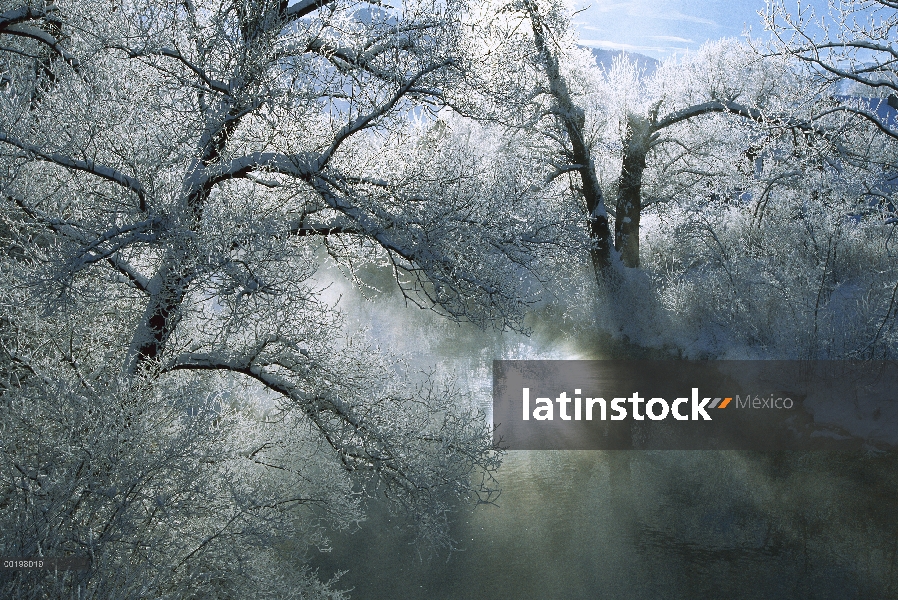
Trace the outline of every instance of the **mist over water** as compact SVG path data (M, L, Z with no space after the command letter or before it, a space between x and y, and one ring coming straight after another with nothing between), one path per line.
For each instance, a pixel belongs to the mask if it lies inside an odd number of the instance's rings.
M525 451L510 452L499 475L503 491L497 506L482 506L456 519L453 528L460 550L447 556L420 557L410 538L395 531L396 518L379 511L355 533L333 536L334 551L313 560L325 576L344 565L352 565L342 580L356 598L671 598L895 598L898 581L896 569L895 457L861 458L855 455L816 453L777 454L688 451L675 452Z
M417 546L401 515L392 514L377 498L370 501L370 518L353 530L330 533L332 552L311 555L309 561L323 579L347 569L338 586L352 591L350 597L370 599L621 598L631 599L774 598L866 599L898 597L898 453L683 451L509 451L497 475L502 492L495 505L461 507L451 523L458 550L431 555ZM358 324L368 324L370 337L406 353L411 364L453 374L486 411L491 401L491 364L493 359L606 358L639 354L643 350L592 338L578 345L563 331L544 326L531 336L487 332L452 324L428 312L406 309L399 298L383 293L375 303L353 299L348 288L340 290L345 309Z

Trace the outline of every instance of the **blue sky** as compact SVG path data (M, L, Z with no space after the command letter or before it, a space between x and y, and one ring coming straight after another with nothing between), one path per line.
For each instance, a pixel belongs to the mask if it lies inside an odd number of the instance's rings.
M584 10L573 17L583 45L611 49L626 50L660 58L696 49L705 41L725 37L739 37L750 26L753 36L762 36L763 30L758 12L764 8L765 0L574 0L576 8ZM813 0L810 4L825 8L826 0ZM795 4L787 1L787 6Z

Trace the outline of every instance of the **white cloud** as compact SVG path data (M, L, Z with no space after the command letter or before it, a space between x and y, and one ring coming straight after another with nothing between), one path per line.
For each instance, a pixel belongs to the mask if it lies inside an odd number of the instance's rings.
M714 27L720 27L718 23L710 19L686 14L679 11L664 9L664 3L656 0L650 3L636 1L609 3L601 3L589 7L590 12L608 13L613 12L621 12L630 17L688 22L706 25Z
M626 9L629 13L634 7L638 6L636 2L621 2L623 3L605 4L600 4L591 8L594 10L602 13Z
M656 36L646 36L651 39L662 41L676 42L685 43L695 43L695 41L691 39L682 38L682 37L662 35Z
M652 11L647 14L633 15L635 16L652 17L665 20L682 21L690 22L707 25L715 27L719 27L718 23L712 20L684 14L677 11L665 12L667 11Z
M578 41L583 45L587 46L613 50L621 50L633 52L656 52L661 53L669 50L668 48L649 46L644 46L621 43L605 40L581 39Z

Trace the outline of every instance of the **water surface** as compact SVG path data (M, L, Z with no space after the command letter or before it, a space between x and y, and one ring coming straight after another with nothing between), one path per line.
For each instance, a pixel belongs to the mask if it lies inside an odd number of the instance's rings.
M313 560L323 577L347 567L342 586L354 588L352 598L490 599L595 598L659 599L725 598L828 598L837 599L898 598L898 461L893 454L687 451L510 451L499 474L503 491L496 506L482 506L455 519L453 529L460 551L422 559L408 534L395 531L397 518L374 506L373 517L356 532L333 535L334 551Z

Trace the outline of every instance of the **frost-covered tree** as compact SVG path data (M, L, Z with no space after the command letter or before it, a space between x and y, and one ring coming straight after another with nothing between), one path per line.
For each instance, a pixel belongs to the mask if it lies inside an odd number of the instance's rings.
M844 131L868 130L882 138L855 152L847 159L856 166L865 165L869 173L866 187L868 195L876 201L880 212L895 213L892 196L898 163L893 142L898 140L898 71L895 63L898 50L894 37L898 28L898 4L893 2L852 0L845 2L828 2L824 11L800 3L791 12L783 2L769 1L763 14L766 29L773 35L766 49L769 53L790 58L802 68L809 83L808 94L832 99L812 115L813 120L831 120L835 114L841 117Z
M568 238L570 253L584 252L600 280L609 275L616 262L612 235L601 187L596 179L583 109L576 104L577 97L572 90L567 69L568 55L579 52L569 29L565 9L555 2L500 2L482 3L468 17L467 55L470 61L467 76L470 92L453 103L459 110L502 125L515 141L517 155L530 161L535 178L532 182L545 200L539 212L560 215L569 214L571 207L577 212L580 232ZM559 185L567 176L573 177L567 186Z
M446 545L445 515L459 498L489 500L497 457L487 425L457 391L435 382L412 384L392 359L361 337L345 334L338 306L327 300L318 267L329 259L352 275L365 264L388 269L409 301L482 326L519 327L538 252L556 243L566 224L540 206L527 161L484 143L490 137L436 115L466 84L462 3L414 1L390 8L343 0L286 2L267 0L36 2L0 3L0 196L2 200L3 376L3 441L3 504L27 508L23 520L3 525L4 555L70 553L91 556L91 572L71 575L61 585L86 597L143 595L182 597L193 584L242 585L234 596L255 596L248 589L276 579L241 575L267 553L253 554L295 516L290 507L311 506L343 524L359 517L349 492L365 482L411 512L424 538ZM245 402L232 412L227 401L243 385L251 397L269 397L273 412L253 416ZM3 588L27 598L37 574L6 573ZM237 558L234 569L222 569L231 551ZM224 595L202 585L196 595ZM57 421L45 419L62 405Z
M546 97L544 102L548 119L546 136L558 144L559 153L566 163L557 166L550 179L566 173L577 173L579 180L578 190L582 198L582 207L592 245L590 254L595 274L599 279L607 278L618 257L612 246L612 237L606 205L593 160L591 143L588 137L585 111L577 102L561 63L566 51L575 52L564 15L559 6L540 7L536 2L528 1L523 4L524 13L529 19L535 53L534 61L543 77L542 92Z
M669 168L676 166L699 175L700 169L686 163L704 160L714 151L718 162L733 164L732 147L746 144L742 120L771 125L779 130L797 128L807 131L811 127L790 113L788 96L795 88L785 61L762 57L747 46L730 41L711 44L684 60L670 62L653 77L644 76L625 60L619 61L611 74L599 69L589 51L577 45L564 8L556 3L525 2L501 7L507 37L515 37L521 63L537 80L531 91L517 94L529 100L529 110L519 110L524 125L545 142L539 148L552 165L547 181L566 175L577 178L570 184L577 194L590 239L593 267L600 280L619 259L627 267L639 266L639 231L643 205L642 185L647 163L657 158ZM703 128L716 143L679 140L687 123L710 119L713 124ZM613 218L606 209L606 196L615 196ZM605 167L617 162L617 173L609 177ZM724 139L729 126L734 130L733 142ZM729 120L713 119L713 115L726 115Z
M591 82L579 90L592 131L595 163L607 193L616 195L614 221L615 243L625 266L639 266L640 221L644 210L653 203L684 199L703 189L708 197L750 186L756 170L755 163L770 141L784 135L814 135L833 140L839 132L810 120L810 107L818 104L787 59L760 55L749 46L729 39L706 43L698 52L664 62L650 77L623 56L607 71L582 66L577 72L580 78Z
M617 143L606 143L605 148L620 146L620 171L616 181L615 244L626 266L639 266L640 221L645 205L663 198L675 198L674 189L703 185L708 188L719 186L722 173L743 163L742 154L758 155L758 141L767 135L746 121L781 128L800 125L782 109L789 92L783 67L753 54L743 45L722 41L708 44L693 55L666 62L648 79L624 61L619 61L614 70L623 72L608 73L602 89L606 91L604 111L611 125L611 133ZM654 179L668 190L653 189L650 181L648 198L642 189L647 167L652 171L663 171L664 175Z
M888 137L898 138L893 115L885 106L898 111L898 70L896 66L898 19L898 3L886 0L854 0L840 1L828 0L826 9L821 11L799 2L793 11L782 0L768 0L763 14L765 27L772 35L771 51L792 58L808 69L814 80L817 93L826 95L843 94L842 103L832 109L852 114L866 121ZM845 95L878 99L882 102L851 102Z
M733 66L720 70L713 66L743 61L745 54L716 51L701 56L704 68L679 67L675 77L665 76L663 66L654 86L645 93L699 107L706 89L733 87L762 107L757 118L734 118L726 113L697 116L671 126L649 157L643 176L642 198L651 215L644 237L643 265L654 281L655 311L645 311L638 337L649 336L654 344L673 344L693 356L729 356L825 358L891 356L895 346L893 322L895 282L889 274L892 254L889 228L891 193L882 169L894 158L894 144L873 124L843 107L844 100L816 86L815 79L786 55L755 57L748 71ZM662 342L656 331L671 333ZM752 76L727 78L727 74Z

